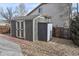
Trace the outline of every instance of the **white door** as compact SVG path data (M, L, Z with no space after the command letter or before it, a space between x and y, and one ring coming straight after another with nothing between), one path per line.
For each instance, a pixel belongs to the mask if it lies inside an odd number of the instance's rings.
M50 22L47 27L47 41L51 41L50 40L52 37L52 24Z
M24 38L24 21L17 21L16 24L16 37L20 38Z

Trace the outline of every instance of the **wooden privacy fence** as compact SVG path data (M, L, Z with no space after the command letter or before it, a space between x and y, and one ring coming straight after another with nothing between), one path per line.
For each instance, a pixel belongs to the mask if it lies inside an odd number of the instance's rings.
M70 33L69 28L57 27L53 27L53 36L57 37L62 38L70 39Z
M10 29L10 27L5 25L5 26L0 25L0 33L9 33Z

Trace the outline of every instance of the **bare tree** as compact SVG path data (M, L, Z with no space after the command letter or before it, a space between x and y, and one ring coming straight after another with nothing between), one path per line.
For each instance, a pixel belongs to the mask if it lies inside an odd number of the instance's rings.
M25 4L24 3L20 3L16 8L16 11L19 16L24 16L25 15L27 11L26 12Z
M4 18L9 22L11 21L9 20L11 20L13 16L23 16L27 13L26 12L25 4L21 3L16 7L18 8L13 10L12 8L8 7L7 6L6 10L2 8L0 8L0 15Z
M12 18L14 13L14 12L12 8L8 8L8 6L5 11L2 7L0 10L0 15L4 18L5 18L9 23Z

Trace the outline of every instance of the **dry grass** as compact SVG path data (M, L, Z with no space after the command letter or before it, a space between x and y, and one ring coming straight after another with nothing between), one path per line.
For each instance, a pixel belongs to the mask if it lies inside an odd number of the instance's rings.
M39 41L33 42L29 42L29 44L22 46L24 45L21 46L23 54L26 55L31 56L29 55L34 56L48 56L46 55L55 56L75 56L79 55L79 47L76 46L76 44L75 46L71 40L61 39L57 38L53 38L52 41L48 42Z

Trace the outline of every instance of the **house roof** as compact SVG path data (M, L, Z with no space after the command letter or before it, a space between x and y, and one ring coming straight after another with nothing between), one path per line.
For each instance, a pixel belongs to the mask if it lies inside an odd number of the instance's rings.
M39 15L32 15L28 16L17 16L12 19L14 20L34 20L32 19L38 16Z
M27 16L34 12L36 10L41 6L46 4L48 3L42 3L40 4L30 12L27 14Z

